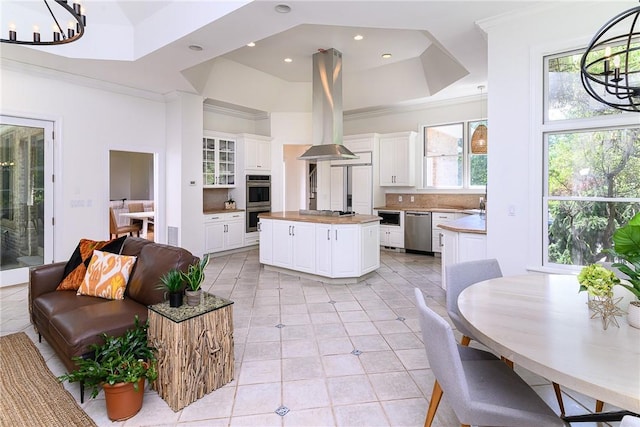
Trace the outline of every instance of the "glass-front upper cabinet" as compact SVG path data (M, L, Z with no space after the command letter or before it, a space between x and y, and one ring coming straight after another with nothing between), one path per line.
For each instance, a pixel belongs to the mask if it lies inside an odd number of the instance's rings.
M232 139L212 136L205 136L203 139L203 185L206 187L235 187L236 169L236 141Z

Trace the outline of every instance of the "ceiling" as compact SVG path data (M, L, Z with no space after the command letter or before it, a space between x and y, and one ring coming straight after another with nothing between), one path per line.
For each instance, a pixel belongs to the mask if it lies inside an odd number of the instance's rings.
M166 94L176 90L199 93L207 98L216 98L216 92L207 92L213 64L225 61L268 81L282 82L283 86L309 83L311 79L311 56L320 49L335 48L343 53L344 103L346 111L451 98L479 94L478 86L487 82L487 45L484 32L476 25L480 21L510 13L525 13L541 1L312 1L224 1L212 0L188 1L82 0L87 16L86 34L78 41L65 46L33 47L2 44L1 56L4 63L14 67L37 66L42 69L109 82L157 94ZM36 16L43 3L1 0L2 16ZM246 99L236 101L228 94L222 102L254 108ZM287 4L292 10L288 13L279 13L274 8L279 4ZM191 44L203 47L199 52L188 48ZM382 59L382 53L392 53L392 58ZM360 42L352 38L357 34L364 36ZM284 57L292 58L292 63L284 63ZM30 24L20 23L21 27L31 28ZM4 38L7 28L0 27ZM245 46L255 41L256 47Z

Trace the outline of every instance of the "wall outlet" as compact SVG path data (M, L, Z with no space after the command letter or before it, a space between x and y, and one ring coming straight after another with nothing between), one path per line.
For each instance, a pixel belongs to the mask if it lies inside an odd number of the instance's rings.
M410 196L410 201L412 204L415 200L414 196Z
M508 208L508 215L511 216L516 216L516 206L514 205L509 205Z
M398 201L401 202L403 201L403 197L401 196L402 195L398 196Z

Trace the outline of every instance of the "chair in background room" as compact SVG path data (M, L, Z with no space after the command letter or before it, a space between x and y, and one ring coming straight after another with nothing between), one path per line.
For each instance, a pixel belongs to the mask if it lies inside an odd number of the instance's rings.
M435 380L424 427L431 427L442 395L446 394L448 402L462 426L478 425L483 426L517 426L521 427L558 426L566 425L546 404L525 381L504 363L492 354L481 350L457 344L450 325L426 305L422 292L417 287L414 291L417 305L424 344L430 366Z
M110 220L110 238L116 238L123 234L129 234L131 237L135 231L136 234L139 238L141 229L140 225L136 225L134 224L122 226L118 226L116 217L113 208L109 208Z
M457 303L460 293L470 285L486 280L503 277L501 269L496 259L485 259L460 263L447 266L445 270L447 287L446 292L446 301L447 313L455 326L462 335L461 342L462 346L468 346L471 339L480 342L463 324ZM565 410L561 393L560 387L557 383L552 382L556 398L558 402L561 415L564 415ZM513 362L507 359L502 360L513 369Z
M143 202L133 202L128 204L128 208L129 212L144 212ZM131 223L135 225L136 224L140 225L141 228L142 226L143 221L138 219L133 219L132 218Z

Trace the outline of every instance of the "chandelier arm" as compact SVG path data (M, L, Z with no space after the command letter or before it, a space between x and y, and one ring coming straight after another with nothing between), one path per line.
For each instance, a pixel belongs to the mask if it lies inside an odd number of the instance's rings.
M48 0L43 0L50 14L59 30L59 31L61 34L63 39L66 39L66 37L56 17L50 7L47 1Z
M60 31L59 33L62 37L61 39L50 41L33 41L15 40L0 38L1 43L24 45L57 45L70 43L79 39L84 35L86 24L86 17L82 15L80 7L78 4L74 3L73 7L68 5L66 0L54 0L57 4L65 9L76 21L76 31L70 31L73 35L65 35L54 14L49 5L45 0L47 7ZM77 10L73 9L77 6Z
M632 43L640 34L634 30L640 15L640 6L621 12L602 26L595 34L585 51L580 62L581 81L584 88L591 97L604 104L617 109L634 112L640 111L640 87L631 86L630 76L640 72L640 70L629 70L629 59L631 52L638 51L640 47L633 47ZM621 46L624 50L615 53L616 57L624 55L623 69L620 68L619 59L617 65L612 71L609 67L609 61L613 55L609 54L603 57L592 59L587 58L591 53L613 45ZM608 31L624 20L633 16L628 32L603 39ZM618 100L606 99L596 91L595 86L604 88L604 91Z

